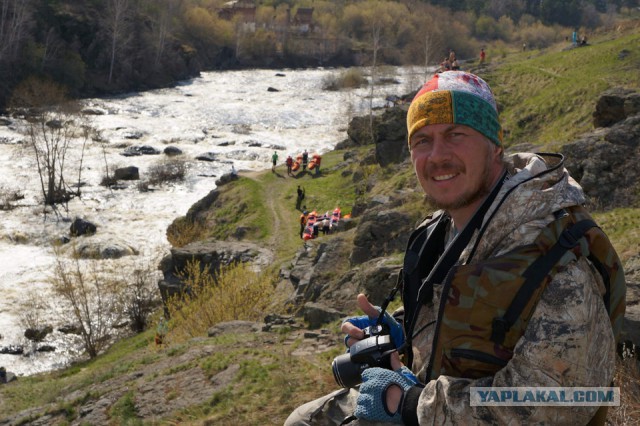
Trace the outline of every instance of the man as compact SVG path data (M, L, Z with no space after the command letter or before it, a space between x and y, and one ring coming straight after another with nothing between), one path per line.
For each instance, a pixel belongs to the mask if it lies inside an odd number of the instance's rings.
M352 424L402 423L407 424L588 424L599 407L571 406L470 406L470 387L583 387L611 385L615 366L615 331L602 298L606 291L601 276L584 256L562 256L562 266L545 278L544 287L526 304L530 316L518 317L520 332L513 336L513 326L501 335L501 318L494 305L499 305L504 292L521 277L507 274L512 264L492 263L537 240L548 224L585 201L581 188L569 176L558 157L518 154L505 159L495 100L487 84L478 77L458 70L435 75L417 94L409 108L407 119L409 145L414 171L428 199L439 209L410 239L403 269L403 328L387 313L383 321L389 328L391 340L401 350L408 345L405 360L413 372L403 366L397 353L391 354L391 369L376 367L364 369L359 389L343 389L297 408L284 424L340 424L345 418L356 419ZM365 336L362 329L376 320L380 312L361 293L356 302L367 316L347 319L342 326L348 348ZM489 342L474 340L481 324L496 324ZM616 282L618 291L625 288L622 274ZM452 317L451 310L466 313L467 317Z
M290 177L292 175L292 171L293 161L292 157L289 155L286 160L287 172L287 173Z
M305 197L305 191L299 184L297 187L296 207L297 210L301 210L301 204Z
M272 156L272 171L275 172L275 168L277 164L278 159L278 155L276 151L275 150Z

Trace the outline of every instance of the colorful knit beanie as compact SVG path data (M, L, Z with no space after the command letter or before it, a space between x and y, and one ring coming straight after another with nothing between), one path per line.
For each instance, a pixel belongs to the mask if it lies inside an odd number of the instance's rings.
M426 125L437 124L461 124L471 127L488 138L498 146L502 146L503 133L499 122L496 103L488 84L478 76L462 71L448 71L437 74L423 86L414 98L409 108L407 116L407 128L409 141L415 132Z

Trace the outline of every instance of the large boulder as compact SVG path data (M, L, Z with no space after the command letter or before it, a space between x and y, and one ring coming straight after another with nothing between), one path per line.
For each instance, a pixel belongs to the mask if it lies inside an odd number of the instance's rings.
M72 250L74 256L84 259L118 259L127 256L136 255L140 252L127 242L116 236L111 234L97 235L89 236L79 240L77 244L69 245L65 245L65 250Z
M399 107L386 109L382 115L376 118L374 130L376 148L375 151L375 156L377 163L384 167L388 165L401 162L409 156L407 141L406 118L406 110Z
M606 91L601 95L596 104L595 112L593 114L593 119L594 127L608 127L640 112L640 94L636 93L632 90L618 87Z
M378 211L374 209L366 212L360 220L353 243L353 248L350 257L350 261L352 265L356 265L377 257L389 255L404 250L410 233L413 227L411 217L403 212L392 210L388 210Z
M598 129L592 133L588 134L577 140L562 147L561 151L566 157L566 166L573 178L581 185L593 204L599 207L614 208L635 205L640 199L637 189L640 185L640 169L638 165L640 161L640 113L617 123L611 127Z

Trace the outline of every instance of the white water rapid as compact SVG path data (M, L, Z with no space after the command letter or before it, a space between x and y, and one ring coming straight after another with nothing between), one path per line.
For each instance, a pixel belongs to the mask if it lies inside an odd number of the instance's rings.
M21 306L32 291L47 299L50 294L50 281L56 261L51 242L69 234L70 220L80 216L98 225L97 235L108 236L125 242L139 251L138 258L168 251L165 229L177 217L185 214L191 205L216 187L214 181L234 165L237 170L256 170L268 168L272 152L277 149L281 163L289 153L294 156L304 150L321 153L331 149L346 136L346 129L351 116L367 114L369 89L334 91L322 91L323 79L340 72L336 70L260 70L209 72L171 88L110 98L83 100L85 106L104 111L103 115L87 116L107 144L89 141L82 164L82 196L71 201L67 211L61 210L64 221L51 214L43 215L42 197L34 157L26 144L25 123L12 117L0 117L0 190L6 192L19 191L24 196L15 209L0 211L0 347L24 346L24 355L0 354L0 365L20 376L64 367L79 353L77 344L56 330L61 321L52 314L51 320L54 330L41 344L49 343L57 348L52 352L32 352L32 344L26 340L20 318ZM140 192L135 181L129 182L127 188L112 191L99 184L105 175L105 157L111 171L118 167L134 166L139 168L142 180L149 167L162 161L167 155L121 156L125 145L150 145L161 152L169 145L179 148L188 162L187 176L184 182L159 186L154 191ZM396 70L394 77L400 83L375 87L373 107L382 107L386 94L401 95L416 89L421 80L419 73L403 68ZM70 157L64 169L77 175L77 155ZM209 162L195 160L196 155L214 152L217 161ZM66 182L74 182L72 175Z

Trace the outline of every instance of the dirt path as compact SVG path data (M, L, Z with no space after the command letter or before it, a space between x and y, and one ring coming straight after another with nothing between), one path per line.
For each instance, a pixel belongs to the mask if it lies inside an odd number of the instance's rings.
M283 191L289 186L288 182L283 183L280 179L272 180L260 178L267 172L263 171L247 171L239 173L240 176L261 182L264 189L264 197L266 205L266 211L272 219L271 227L272 231L267 244L273 249L280 246L283 243L282 232L278 232L282 229L283 223L282 212L278 205L278 201L281 196Z

